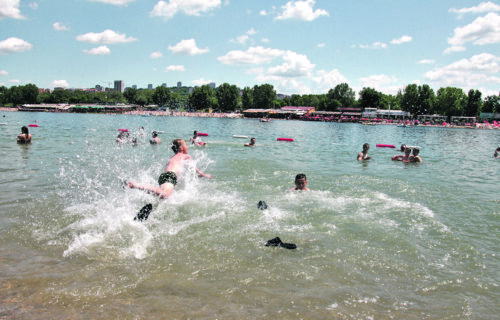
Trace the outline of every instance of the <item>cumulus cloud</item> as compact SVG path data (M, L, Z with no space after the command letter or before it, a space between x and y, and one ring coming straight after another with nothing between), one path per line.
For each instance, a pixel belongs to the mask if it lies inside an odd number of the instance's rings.
M124 34L120 34L112 30L108 29L100 33L94 33L92 32L80 35L76 37L76 40L83 42L93 43L100 44L108 44L125 43L135 41L138 39L133 37L128 37Z
M317 47L322 48L326 46L326 44L324 43L319 43L318 42Z
M449 9L449 12L457 13L459 17L463 16L464 14L471 13L481 13L492 12L496 12L500 11L500 5L498 5L492 2L482 2L477 6L466 8L459 8L461 9L453 8Z
M234 39L231 39L230 42L240 44L245 45L246 43L250 38L250 36L254 35L258 32L253 28L250 28L245 34L241 35Z
M150 54L150 58L155 59L160 58L164 55L161 52L157 51L155 52L154 52Z
M410 42L412 41L412 37L407 35L403 35L402 37L391 40L391 42L389 43L397 45L405 43Z
M88 0L94 2L99 2L114 5L120 6L124 6L129 5L127 4L133 2L136 0Z
M500 57L487 53L482 53L471 57L470 59L462 59L444 67L436 68L434 70L427 72L424 76L427 80L435 82L437 85L446 86L478 87L482 84L500 83L500 79L497 75L500 70Z
M159 1L154 7L150 14L151 17L162 17L165 19L170 19L176 14L180 12L192 16L198 16L202 14L210 11L216 8L221 6L221 0L171 0L169 1Z
M93 48L89 50L85 49L84 48L83 52L90 55L107 55L111 53L110 49L106 46L98 46L100 47Z
M0 70L0 76L7 76L9 73L8 72L4 70Z
M186 39L181 41L177 44L174 46L169 46L168 49L174 53L179 54L185 54L192 55L203 54L209 52L208 48L201 49L197 47L195 39L191 38L193 39Z
M18 38L12 37L10 37L5 40L1 41L0 42L0 54L4 54L15 53L29 50L33 47L31 44L24 40Z
M30 8L34 10L37 10L39 6L38 3L34 2L30 2L29 5Z
M268 43L271 41L267 38L262 38L261 41L263 43Z
M68 31L69 29L68 27L63 24L59 22L55 22L53 25L53 29L57 31Z
M270 67L267 71L268 75L283 77L305 77L310 76L313 69L314 69L315 65L310 62L306 55L299 54L289 50L284 53L282 57L283 63L279 65L274 67Z
M435 63L435 60L431 59L421 59L423 60L419 60L418 63L421 64L431 64Z
M337 85L341 83L348 83L348 81L346 77L337 69L334 69L330 71L321 70L317 71L316 75L312 80L323 87L323 89L329 88L333 88Z
M26 19L25 18L21 13L19 9L20 0L4 0L0 1L0 20L1 20L5 18L22 19Z
M362 49L371 49L369 50L383 49L387 48L387 44L379 41L373 43L368 45L361 44L358 46Z
M266 48L261 46L251 47L245 51L239 50L234 50L229 52L225 55L217 58L221 62L228 65L237 64L241 65L242 64L256 65L269 62L275 58L283 55L285 51L276 49Z
M51 85L52 85L53 88L61 87L64 88L68 88L69 86L68 82L65 80L54 80Z
M447 53L465 50L465 44L471 42L475 45L495 44L500 43L500 16L495 13L488 13L486 16L477 18L471 23L463 27L455 28L453 37L448 39L448 44L451 46L444 52Z
M275 19L279 20L292 19L296 19L306 21L312 21L323 15L328 16L329 14L326 10L320 9L314 10L315 0L306 0L302 1L290 1L280 8L284 9Z
M165 72L169 72L174 71L183 72L185 71L185 67L182 65L170 65L165 68Z
M208 84L213 82L215 81L210 80L206 80L203 78L198 79L200 80L194 80L193 79L192 84L196 86L200 86Z
M21 83L21 80L13 79L7 81L10 83L19 84Z

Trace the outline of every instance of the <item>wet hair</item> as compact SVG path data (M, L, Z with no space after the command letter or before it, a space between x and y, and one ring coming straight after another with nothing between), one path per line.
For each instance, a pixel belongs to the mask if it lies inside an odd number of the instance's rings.
M406 150L406 145L404 144L402 144L400 148L400 151L404 152L405 148Z
M155 138L158 136L158 133L155 131L152 132L152 137Z
M363 145L363 150L368 149L369 149L369 145L370 144L366 143L364 144Z
M172 142L172 149L176 154L180 152L180 148L183 142L185 143L186 142L182 139L174 139Z
M197 135L198 133L196 129L193 133L193 135Z
M29 132L29 131L28 127L24 126L21 128L21 130L22 134L26 134L26 138L28 136Z
M495 150L498 151L500 152L500 147L499 147Z
M414 148L413 151L413 155L415 155L415 156L419 154L420 150L418 148Z
M303 179L307 181L306 175L304 173L300 173L296 175L295 180L296 181L301 180L299 179Z

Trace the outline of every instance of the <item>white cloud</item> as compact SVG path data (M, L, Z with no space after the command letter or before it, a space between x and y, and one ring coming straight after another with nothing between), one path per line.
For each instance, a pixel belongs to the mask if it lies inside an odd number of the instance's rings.
M244 45L245 45L248 40L249 40L249 36L245 34L245 35L238 36L237 38L233 39L230 40L230 42L239 44Z
M421 59L423 60L419 60L418 63L421 64L431 64L435 63L435 60L431 59Z
M85 49L84 48L83 52L90 55L107 55L111 53L110 49L106 46L98 46L100 47L93 48L89 50Z
M319 43L318 42L317 47L322 48L326 46L326 44L324 43Z
M37 10L39 6L38 3L34 2L30 2L29 5L30 8L34 10Z
M193 39L188 39L180 41L179 43L174 46L169 46L168 49L174 53L186 54L191 55L203 54L209 52L208 48L201 49L197 47L195 39L191 38Z
M225 64L245 64L256 65L269 62L275 58L283 55L286 51L276 49L266 48L260 46L255 47L250 47L245 51L237 50L229 51L226 55L216 58L220 61Z
M51 85L53 88L60 87L64 88L68 88L69 86L68 82L65 80L54 80Z
M185 67L182 65L170 65L165 68L165 72L169 72L174 71L184 72L185 71Z
M292 78L301 77L306 77L310 76L313 69L314 69L315 65L310 62L306 55L299 54L288 50L282 57L284 61L282 64L274 67L270 67L267 71L269 75L275 76Z
M18 38L12 37L10 37L5 40L1 41L0 42L0 54L4 54L15 53L24 51L29 50L33 47L31 44L24 40Z
M125 6L129 3L136 1L134 0L90 0L88 1L99 2L114 5L121 6Z
M9 73L8 72L4 70L0 70L0 76L7 76Z
M124 34L120 34L112 30L108 29L100 33L94 33L92 32L80 35L76 37L76 40L84 42L100 44L106 44L125 43L135 41L138 39L133 37L128 37Z
M435 69L426 73L424 76L427 80L435 82L435 85L448 86L477 87L482 84L487 85L493 83L500 83L500 79L497 75L500 70L500 57L487 53L482 53L471 57L470 59L462 59L447 66Z
M246 32L248 35L254 35L258 32L253 28L252 28L250 29Z
M268 43L271 41L267 38L262 38L261 41L263 43Z
M202 78L198 79L200 80L193 80L192 83L194 86L200 86L208 84L215 81L210 80L206 80Z
M216 8L221 6L221 0L171 0L167 2L165 1L160 1L155 5L153 9L150 13L150 16L155 17L162 17L166 19L169 19L179 12L181 12L187 15L198 16L202 14L210 11Z
M150 58L155 59L160 58L164 55L161 52L157 51L155 52L154 52L150 54Z
M321 9L313 10L313 6L315 5L315 0L305 0L303 1L288 1L285 5L281 7L283 9L282 13L278 15L275 19L280 20L291 19L295 19L307 21L312 21L319 17L324 15L328 16L330 14L325 10Z
M463 14L471 13L479 13L492 12L496 12L500 11L500 6L492 2L483 2L478 5L479 6L458 9L454 8L449 9L449 12L453 12L458 14L460 18Z
M268 14L266 10L261 10L259 13L260 15L265 16Z
M360 44L359 47L362 49L369 49L374 50L379 49L383 49L387 48L387 44L379 41L375 42L373 44L367 45Z
M68 31L69 29L70 28L66 26L59 22L55 22L53 25L53 29L57 31Z
M471 42L475 45L495 44L500 43L500 16L495 13L490 13L483 17L479 17L469 24L463 27L457 28L454 31L454 36L448 39L448 43L451 48L446 49L445 53L457 51L464 51L465 49L464 44Z
M7 81L10 83L19 84L21 83L21 80L13 79Z
M341 73L338 69L334 69L330 71L321 70L317 71L316 76L312 78L314 82L323 87L323 90L326 90L328 88L333 88L337 85L341 83L348 83L347 78L343 75Z
M395 39L391 40L391 42L389 43L397 45L405 43L410 42L412 41L412 37L407 35L403 35L402 37Z
M25 18L21 13L19 9L20 0L1 0L0 3L0 20L1 20L5 18L22 19L26 19Z

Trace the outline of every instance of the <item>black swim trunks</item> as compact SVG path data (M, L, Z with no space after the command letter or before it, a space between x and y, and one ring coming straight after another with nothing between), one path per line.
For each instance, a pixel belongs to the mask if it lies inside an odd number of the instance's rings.
M161 174L158 179L158 182L160 186L165 183L170 183L174 185L174 187L177 183L177 177L175 173L176 172L168 171Z

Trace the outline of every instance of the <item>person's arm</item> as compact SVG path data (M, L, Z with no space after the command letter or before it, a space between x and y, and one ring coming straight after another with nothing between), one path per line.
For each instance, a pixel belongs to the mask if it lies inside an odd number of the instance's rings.
M196 171L200 177L212 178L213 177L209 174L206 174L202 172L202 171L197 168L196 167Z
M359 153L357 157L357 160L360 161L362 160L362 153Z

